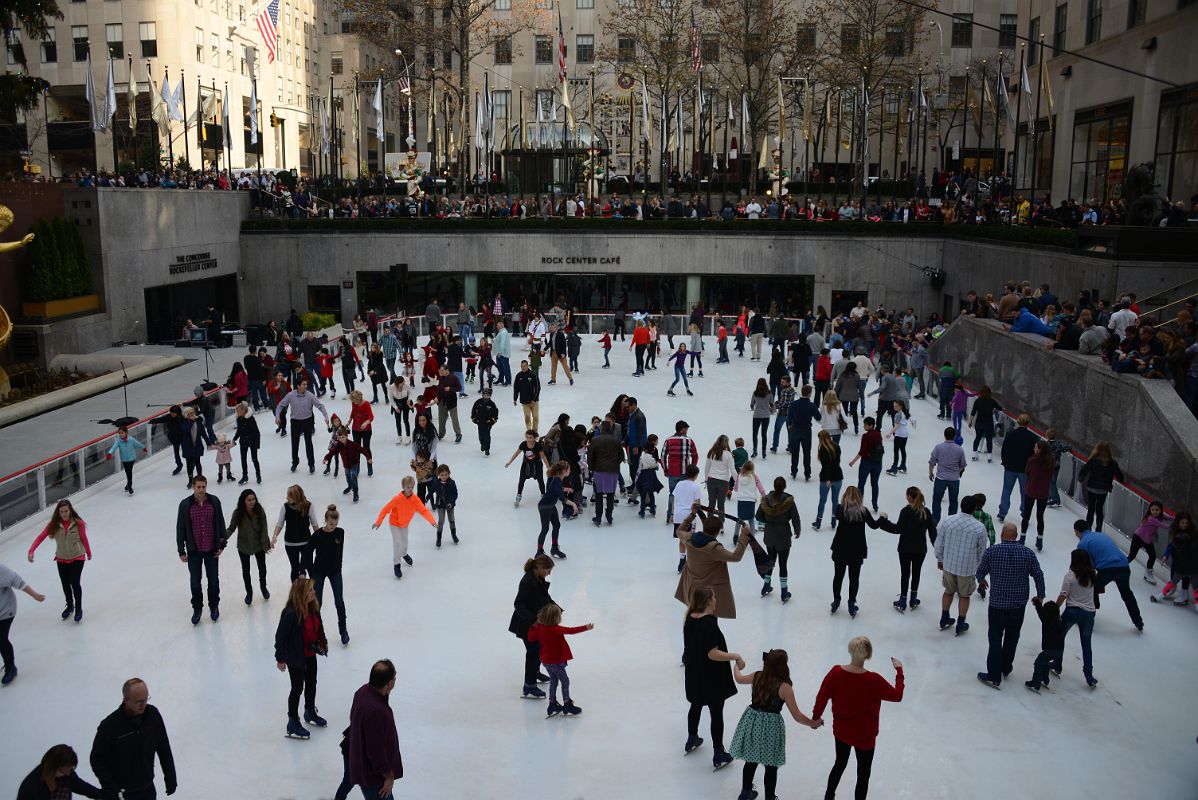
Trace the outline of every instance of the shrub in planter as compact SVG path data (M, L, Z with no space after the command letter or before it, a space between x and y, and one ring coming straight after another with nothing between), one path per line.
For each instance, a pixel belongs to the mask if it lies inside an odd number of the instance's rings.
M60 261L56 238L53 234L51 226L46 220L38 220L31 229L35 237L28 250L29 267L26 273L24 297L31 302L46 302L58 297L58 273Z
M299 316L304 330L318 331L335 325L337 321L335 316L332 314L313 312L307 312Z

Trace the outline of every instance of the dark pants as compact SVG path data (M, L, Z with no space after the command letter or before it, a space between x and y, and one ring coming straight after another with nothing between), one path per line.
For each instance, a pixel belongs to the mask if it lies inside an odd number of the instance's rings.
M126 488L131 490L133 485L133 475L134 461L122 461L121 465L126 475L127 481Z
M525 648L524 679L524 685L532 687L537 685L540 672L540 646L539 642L531 642L527 639L527 635L519 637L523 643Z
M301 575L307 575L311 574L312 558L312 548L308 542L301 545L294 545L287 543L284 548L287 554L290 564L290 580L293 584L295 579Z
M311 470L315 468L315 458L313 446L313 436L315 428L315 419L298 420L293 417L291 423L291 458L292 466L299 466L299 443L302 436L304 442L308 465Z
M776 559L779 577L781 579L788 579L788 561L790 550L789 548L780 550L772 545L767 545L767 555L771 558Z
M134 790L130 789L125 789L122 796L126 800L156 800L157 795L155 787L152 784L146 788Z
M489 452L491 445L491 433L492 425L488 424L481 424L477 425L480 448L484 451Z
M66 603L67 608L82 608L81 576L85 562L80 560L65 563L57 562L56 564Z
M746 762L742 770L742 790L740 796L746 798L755 795L752 789L754 776L759 765L753 762ZM764 789L766 798L774 798L777 781L778 766L764 766Z
M175 463L177 468L182 467L184 463L181 457L181 443L175 442L171 442Z
M14 651L11 643L9 639L9 632L14 619L10 617L4 620L0 620L0 658L3 662L4 670L10 670L15 668Z
M1086 519L1086 524L1088 528L1094 523L1092 530L1099 532L1102 531L1104 520L1104 509L1107 493L1097 493L1086 490L1086 497L1087 510Z
M1142 550L1147 554L1147 569L1152 570L1156 560L1157 554L1153 543L1146 543L1136 535L1131 538L1131 544L1128 556L1129 563L1134 562L1138 553Z
M288 664L288 670L291 686L288 698L288 716L295 720L299 720L298 706L300 695L304 696L305 710L314 711L317 676L317 656L306 656L302 668Z
M973 444L973 452L977 454L983 441L985 442L987 454L993 454L993 441L995 432L992 428L988 429L984 429L979 426L975 428L975 440Z
M401 437L405 435L411 436L411 408L404 406L397 412L393 412L395 423L397 437Z
M1099 606L1099 591L1109 583L1114 582L1133 622L1137 628L1142 628L1143 623L1137 601L1129 585L1130 567L1119 567L1098 569L1095 584L1095 606Z
M900 570L900 594L906 597L909 587L911 596L917 595L919 588L921 567L927 553L907 553L899 552Z
M1029 495L1025 495L1024 499L1021 524L1021 533L1026 534L1028 529L1031 515L1034 506L1035 510L1037 529L1037 535L1042 537L1044 533L1044 515L1047 504L1047 498L1034 498Z
M768 444L768 437L770 417L756 418L752 419L752 431L751 440L753 453L752 454L754 458L758 451L758 438L760 434L760 448L763 455L767 452Z
M249 445L244 441L239 441L239 447L242 477L244 479L248 479L248 463L247 458L253 462L255 469L256 476L260 481L261 477L261 470L258 458L258 446Z
M809 479L811 475L811 463L812 429L809 425L804 427L792 427L789 433L790 459L791 463L790 471L793 478L797 473L797 468L800 450L802 454L804 477Z
M220 590L218 566L218 560L214 552L203 553L194 552L189 554L187 563L190 573L191 605L195 611L199 611L203 606L203 593L202 574L206 574L208 587L208 606L214 610L218 608L220 597Z
M908 437L895 436L894 441L892 470L906 469L907 461L907 454L906 449L908 441Z
M496 356L496 364L499 375L499 383L502 385L509 385L511 382L510 359L506 356Z
M202 469L201 458L199 455L194 457L186 457L186 467L189 483L194 476L203 474Z
M252 592L252 587L250 571L250 566L251 554L243 553L239 551L244 587L248 595ZM266 579L266 552L259 552L251 555L256 560L260 586L265 587Z
M543 551L546 535L552 528L552 536L551 540L553 548L557 546L561 522L556 506L545 507L538 505L538 509L541 521L541 529L538 538L538 551Z
M612 518L614 502L614 493L600 493L596 492L594 496L594 501L595 511L593 519L594 523L599 523L602 517L606 516L607 521L611 522ZM606 512L603 511L606 505Z
M860 423L858 411L859 401L855 400L842 400L842 406L844 415L847 419L851 417L853 423L854 433L858 432ZM880 419L879 426L880 428Z
M537 484L541 493L543 494L545 490L545 486L543 474L539 471L532 475L527 475L521 474L518 483L517 495L521 495L526 481L530 480L534 480Z
M872 763L875 751L852 747L839 739L835 739L835 746L836 758L832 769L829 775L825 798L834 797L837 788L842 775L847 766L851 750L856 752L857 779L854 797L858 800L864 800L867 796L868 788L872 767Z
M932 505L933 520L938 523L941 517L941 505L946 489L949 497L949 507L948 512L950 516L957 513L960 484L960 480L951 480L936 478L934 482Z
M884 462L864 459L859 462L858 488L864 499L864 492L867 481L871 484L872 505L876 512L878 507L879 479Z
M990 680L999 684L1004 676L1012 670L1025 613L1025 607L1008 609L988 608L988 636L987 673Z
M255 411L269 406L265 382L261 381L249 381L250 394L250 398Z
M647 346L638 344L634 346L635 359L636 363L636 368L635 373L640 375L644 370L644 359Z
M1050 680L1050 667L1060 668L1063 660L1063 650L1043 650L1035 659L1033 671L1032 682L1038 685L1048 685Z
M855 603L858 594L861 563L847 563L834 560L834 574L833 589L834 599L839 601L841 597L841 590L846 570L849 578L849 601Z
M697 737L699 724L702 711L705 707L709 710L711 737L713 749L717 752L724 752L724 743L723 739L724 729L723 710L724 700L708 704L691 703L688 715L688 736Z
M312 576L314 580L318 604L323 604L323 591L326 580L332 592L335 606L337 612L339 631L343 633L347 630L346 625L346 613L343 596L343 579L340 573L333 575L326 575L314 570Z

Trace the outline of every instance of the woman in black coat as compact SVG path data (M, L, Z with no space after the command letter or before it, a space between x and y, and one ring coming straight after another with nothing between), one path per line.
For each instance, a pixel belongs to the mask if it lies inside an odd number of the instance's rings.
M740 655L729 651L715 614L716 600L714 591L709 586L699 586L692 591L683 630L684 646L683 658L685 693L690 706L688 714L688 738L684 748L684 753L689 753L703 744L703 739L698 736L698 726L703 708L707 706L710 716L714 768L718 770L734 760L724 749L723 734L723 707L726 700L737 693L730 664L734 662L743 670L745 662Z
M291 688L288 700L288 722L286 734L289 738L309 738L309 732L299 723L298 704L300 694L304 695L305 702L304 721L319 727L325 727L328 723L317 714L315 703L317 676L317 655L327 655L328 647L320 614L313 579L298 576L293 583L276 632L275 647L275 659L278 669L289 673Z
M831 605L831 613L837 613L841 600L841 588L846 571L849 578L849 590L848 609L850 616L855 617L858 609L856 601L859 586L860 568L867 555L867 546L865 534L865 525L875 529L881 525L864 506L861 494L854 485L845 489L841 500L840 515L831 547L832 557L835 566L833 586L834 599ZM887 519L884 513L881 519Z
M549 593L549 583L547 579L554 567L553 559L543 554L527 560L524 569L524 575L520 582L508 631L523 641L526 651L522 697L542 700L546 695L536 684L549 681L548 677L540 673L540 644L528 641L527 635L530 627L534 624L541 609L546 605L554 602Z
M910 586L910 606L913 610L919 606L918 591L922 564L927 552L929 542L934 545L937 534L936 524L925 504L924 496L918 487L912 486L905 491L908 504L900 513L896 523L884 518L878 523L882 529L899 535L898 552L900 567L900 596L892 605L900 612L905 612L908 606L908 586Z
M172 405L166 415L157 417L151 420L151 425L164 425L168 441L172 445L176 466L172 474L176 475L184 469L184 463L181 457L181 448L183 440L182 418L182 408L178 405Z
M50 748L43 757L40 764L22 781L18 790L17 800L51 800L58 797L80 796L90 798L109 798L109 794L81 779L75 771L78 764L78 757L74 750L66 744L59 744Z
M763 542L767 549L768 555L777 562L781 588L781 600L784 604L792 597L788 587L788 574L787 561L790 553L792 538L797 540L800 536L801 522L793 497L785 491L787 484L784 477L778 476L774 479L773 490L764 496L756 512L755 519L764 524ZM764 576L765 580L761 593L762 597L772 592L772 572Z

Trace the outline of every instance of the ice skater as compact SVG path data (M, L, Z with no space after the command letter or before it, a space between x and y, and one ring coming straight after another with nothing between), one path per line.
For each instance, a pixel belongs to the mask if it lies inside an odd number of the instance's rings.
M239 450L241 466L241 478L238 483L242 485L248 484L248 463L247 458L252 459L255 469L256 483L261 485L262 479L261 468L259 463L258 452L261 442L261 434L255 418L250 412L250 407L243 402L236 406L236 430L232 441L239 444Z
M480 397L474 403L471 409L470 419L476 425L481 451L489 457L491 444L491 430L498 420L499 413L498 408L492 399L492 391L491 386L482 388Z
M925 504L924 496L918 487L912 486L906 490L907 504L900 512L896 523L884 518L878 521L881 529L899 536L897 548L900 567L900 594L892 606L902 614L909 608L913 610L920 606L918 595L922 565L928 550L928 543L935 544L937 536L936 524Z
M529 642L540 645L540 659L549 675L549 703L547 707L547 717L553 717L560 713L566 716L578 716L583 710L573 703L570 693L570 680L567 674L567 663L574 657L564 636L593 630L593 623L575 627L562 626L562 609L555 604L549 603L540 609L536 623L530 627L527 636ZM559 683L562 691L563 705L556 702Z
M272 548L276 545L280 533L285 531L284 536L285 549L291 566L290 579L293 583L298 576L309 574L311 566L311 534L320 524L310 503L300 485L292 485L287 489L286 502L281 506L270 544Z
M679 381L682 381L685 389L688 395L693 396L693 392L689 388L689 384L686 366L687 354L686 344L679 342L677 350L667 358L667 366L673 361L674 376L674 380L667 391L667 395L672 397L676 396L673 390Z
M347 630L345 606L343 596L342 568L344 547L345 531L338 525L340 517L336 505L329 504L324 512L324 525L315 531L312 538L313 558L312 574L318 606L322 605L323 591L326 580L332 591L337 614L340 639L343 646L348 645L350 637Z
M76 622L81 621L83 615L81 577L85 562L93 558L86 532L86 525L68 499L58 501L50 520L30 546L27 556L29 562L33 564L35 551L48 536L55 544L54 558L66 601L61 617L64 621L73 615Z
M409 526L414 516L418 514L432 526L436 526L436 520L421 498L415 495L415 479L410 476L404 476L401 483L401 491L383 506L371 528L377 531L385 516L388 520L393 540L393 572L397 579L402 579L402 564L412 567L414 562L408 552Z
M442 464L437 467L436 479L431 482L430 498L433 509L437 511L436 540L436 547L440 548L442 544L442 535L445 521L448 516L452 541L456 545L459 541L456 531L456 522L454 512L458 496L458 486L451 476L451 471L448 465Z
M230 517L228 529L229 535L237 534L236 544L241 563L243 582L246 593L245 602L247 606L252 604L253 594L250 573L250 560L252 556L256 561L261 593L264 600L269 599L270 595L266 583L266 555L273 549L268 531L268 522L265 510L259 502L255 490L245 489L240 494L236 508Z
M317 655L327 656L328 649L313 581L306 577L299 577L293 583L276 631L274 657L279 671L288 673L291 685L288 700L286 738L310 739L310 731L301 724L298 709L299 699L302 693L304 700L303 722L322 728L327 726L327 721L318 715L315 703L317 679Z
M126 426L120 426L117 430L117 435L106 455L106 460L111 460L114 453L119 453L121 465L126 475L127 480L124 491L131 495L133 494L133 469L137 456L137 452L140 448L142 453L148 453L146 446L136 439L130 437Z
M545 493L544 469L550 463L542 445L538 440L536 430L529 429L525 433L524 439L513 454L505 464L505 468L511 465L519 457L521 462L520 466L517 493L513 506L518 507L521 501L523 488L526 481L530 479L535 480L541 493Z
M564 461L558 461L549 468L546 489L537 504L541 522L536 555L544 555L544 545L546 536L552 528L550 555L563 561L567 556L559 547L559 537L561 521L557 508L558 501L571 508L573 512L567 519L576 519L578 514L578 506L576 502L568 498L564 491L564 481L570 472L570 465Z
M218 479L218 484L222 483L226 478L231 482L234 480L232 472L232 456L233 444L224 432L217 436L216 442L208 447L216 452L216 460Z
M548 578L555 566L553 559L545 555L526 560L524 570L513 605L514 609L509 624L509 631L522 641L525 647L525 658L522 697L526 699L544 699L546 695L536 684L548 682L550 677L540 672L540 644L529 640L527 635L530 628L535 622L541 609L553 601L550 595Z

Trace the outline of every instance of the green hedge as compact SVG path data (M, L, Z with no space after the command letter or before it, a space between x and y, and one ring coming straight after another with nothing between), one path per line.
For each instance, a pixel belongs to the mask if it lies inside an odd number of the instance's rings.
M313 312L307 312L299 316L304 330L319 331L334 326L337 321L336 316L332 314Z
M428 218L340 219L317 218L310 220L276 219L254 219L243 221L242 232L366 233L383 232L418 232L455 233L583 230L614 234L665 233L669 234L754 235L765 232L790 235L877 236L926 238L984 239L1008 243L1069 248L1078 248L1078 237L1073 231L1043 227L918 223L912 224L855 222L817 222L765 220L750 221L692 220L688 219L647 221L604 219L529 219L518 221L507 219L432 219Z
M89 294L91 290L91 275L85 246L76 224L61 217L48 220L40 220L30 229L35 238L29 245L29 267L26 273L24 297L31 302L46 302Z

